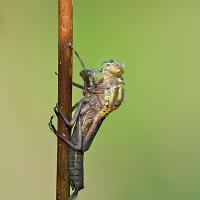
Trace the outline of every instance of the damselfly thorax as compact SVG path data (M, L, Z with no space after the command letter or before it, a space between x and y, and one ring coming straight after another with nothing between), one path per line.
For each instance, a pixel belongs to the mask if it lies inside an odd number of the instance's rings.
M124 96L124 84L122 80L118 78L114 77L107 77L102 80L101 84L97 85L97 86L90 96L89 95L90 100L87 104L83 105L80 115L81 121L81 127L83 135L83 137L86 135L89 129L92 124L95 117L97 118L101 118L106 116L111 112L116 109L120 106L123 100Z
M121 104L124 98L124 84L122 80L121 82L121 79L114 77L106 77L104 81L103 80L104 88L104 93L101 99L102 103L102 108L100 112L101 116L105 116L107 115L114 110L118 108Z

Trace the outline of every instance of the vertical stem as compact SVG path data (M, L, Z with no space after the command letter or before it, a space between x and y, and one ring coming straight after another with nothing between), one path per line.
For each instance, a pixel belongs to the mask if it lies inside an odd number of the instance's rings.
M71 117L72 97L72 50L67 46L70 42L72 45L73 35L73 11L72 0L58 0L58 105L62 112L69 118ZM56 200L67 200L70 194L69 180L68 169L68 146L59 139L58 138L57 145L57 175L56 196ZM58 132L68 139L70 138L70 130L66 126L61 118L59 116L58 121Z

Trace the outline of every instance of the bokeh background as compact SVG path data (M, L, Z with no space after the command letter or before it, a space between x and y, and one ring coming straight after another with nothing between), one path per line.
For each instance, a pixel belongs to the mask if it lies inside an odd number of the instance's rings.
M123 199L138 200L200 200L200 135L200 103L200 93L199 89L200 81L200 22L200 2L193 0L171 0L167 1L145 0L101 0L74 0L74 45L81 54L88 66L98 66L101 61L108 58L114 58L126 64L125 80L126 84L126 99L120 109L110 115L102 126L90 150L86 155L85 164L85 190L81 191L78 199L87 200L119 200ZM5 1L1 0L0 13L0 114L1 129L0 150L0 199L9 200L48 200L55 199L56 155L56 138L49 130L47 125L49 118L53 113L52 108L55 104L57 97L57 79L54 73L57 69L57 2L44 0L23 0ZM74 81L81 82L78 74L81 67L74 57ZM81 97L81 91L74 89L74 102Z

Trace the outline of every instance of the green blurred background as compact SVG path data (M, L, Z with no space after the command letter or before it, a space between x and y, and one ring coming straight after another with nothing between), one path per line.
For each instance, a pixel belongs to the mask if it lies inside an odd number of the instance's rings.
M200 200L200 144L200 122L200 93L199 88L200 58L199 54L200 50L200 2L193 0L188 1L172 0L167 1L127 0L122 1L116 0L103 1L89 0L74 0L74 42L75 46L89 66L98 66L101 61L108 58L114 58L126 64L125 80L126 84L126 98L123 105L119 110L113 113L106 119L85 159L85 190L81 191L78 199L87 200L115 200L127 199L134 200ZM56 139L50 132L47 125L49 118L53 113L52 108L55 104L57 97L57 79L54 73L57 69L57 1L23 0L1 1L0 12L0 70L1 74L0 83L1 134L0 151L0 199L9 200L48 200L55 199ZM74 80L81 82L78 73L81 68L78 62L74 58ZM74 102L81 97L81 91L74 89Z

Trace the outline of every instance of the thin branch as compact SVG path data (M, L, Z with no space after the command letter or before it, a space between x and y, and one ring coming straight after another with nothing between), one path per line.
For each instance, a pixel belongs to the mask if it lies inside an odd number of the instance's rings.
M72 103L72 49L68 45L70 42L72 45L73 31L73 11L72 0L58 0L58 105L64 114L69 118L71 117ZM58 138L57 153L57 175L56 196L56 200L67 200L70 194L69 182L68 167L68 146L62 141ZM62 134L64 138L70 139L70 130L66 126L60 116L58 119L58 132Z

